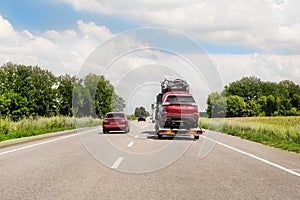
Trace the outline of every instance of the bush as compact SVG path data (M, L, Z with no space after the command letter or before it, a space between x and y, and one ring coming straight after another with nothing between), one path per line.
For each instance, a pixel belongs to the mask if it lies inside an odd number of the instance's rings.
M0 134L7 135L11 130L11 123L6 119L0 119Z

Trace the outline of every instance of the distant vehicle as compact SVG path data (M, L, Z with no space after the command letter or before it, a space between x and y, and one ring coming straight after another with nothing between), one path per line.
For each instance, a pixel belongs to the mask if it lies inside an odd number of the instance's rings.
M102 127L103 129L103 133L108 133L111 131L123 131L127 134L130 130L130 125L125 113L121 112L110 112L108 113L107 113L103 121Z
M141 121L146 121L146 117L142 115L141 114L138 118L138 122Z

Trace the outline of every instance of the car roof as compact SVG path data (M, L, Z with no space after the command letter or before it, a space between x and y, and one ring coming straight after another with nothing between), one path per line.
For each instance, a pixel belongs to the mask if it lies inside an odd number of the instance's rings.
M107 112L109 113L105 113L108 114L126 114L123 112Z
M167 92L163 94L162 101L166 101L164 100L169 96L173 95L178 96L192 96L190 93L182 91L169 91L171 92Z

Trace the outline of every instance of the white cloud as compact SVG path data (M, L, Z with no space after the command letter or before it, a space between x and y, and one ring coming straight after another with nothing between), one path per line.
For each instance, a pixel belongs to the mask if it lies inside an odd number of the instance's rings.
M49 30L45 32L44 36L50 39L59 40L68 40L74 38L78 37L77 36L77 33L73 30L66 30L62 32L60 32L53 30Z
M0 62L4 63L9 61L17 63L32 65L38 65L52 71L56 74L62 74L69 73L74 74L78 72L86 59L95 48L105 40L110 38L114 35L107 27L99 26L92 22L85 22L80 19L77 23L77 28L73 30L66 30L62 31L52 30L47 31L38 35L26 30L20 31L16 31L9 21L0 16L0 24L1 28L0 35ZM299 72L300 60L300 56L296 54L292 55L253 54L249 55L227 55L209 55L215 63L225 84L239 79L244 76L248 76L253 75L263 79L263 80L278 81L285 79L293 80L300 84ZM170 58L158 53L151 52L151 54L134 54L123 59L119 66L125 65L129 66L133 69L137 66L156 64L161 64L173 66L179 63L176 59L167 60ZM259 43L252 34L244 34L228 30L219 35L217 31L210 34L210 36L202 36L215 40L239 41L252 41L252 44ZM279 41L280 36L282 45L287 45L296 39L299 32L299 26L295 25L290 26L282 26L282 29L278 29L280 33L276 34L268 38L268 41ZM131 49L143 42L136 39L134 34L120 40L116 47L121 48L132 44ZM111 47L112 50L117 52L123 50ZM199 7L206 6L205 3ZM293 48L298 47L294 44ZM152 6L158 6L158 3ZM284 2L278 5L285 4ZM286 37L281 37L285 34Z
M92 37L96 38L102 41L106 39L109 39L112 35L112 34L108 28L104 26L99 26L97 25L93 22L84 23L82 20L79 20L77 23L79 29L81 34L85 37L87 38Z
M67 30L60 32L52 29L38 35L34 34L27 30L19 31L19 32L14 29L11 23L0 15L0 55L1 53L0 61L2 64L8 62L18 63L30 65L38 65L41 67L46 68L52 71L56 74L72 73L73 74L77 73L88 55L102 42L114 35L106 27L98 26L91 22L86 23L80 20L76 23L78 24L77 30Z
M74 9L78 10L82 10L91 12L95 12L95 13L99 12L103 13L108 14L113 12L113 8L111 6L105 5L108 3L103 3L99 1L95 0L53 0L57 2L62 2L70 4L74 7Z
M237 55L218 55L209 55L215 64L222 77L225 85L233 81L238 80L245 76L255 76L265 81L269 81L278 82L284 80L291 80L300 85L300 55L275 55L259 54Z
M175 0L162 1L158 0L130 0L126 1L110 0L58 0L72 5L75 9L106 14L117 15L140 23L146 26L151 26L175 29L203 41L221 44L239 44L271 51L274 47L275 50L282 49L287 52L300 52L300 44L298 25L299 27L299 14L300 2L296 0L254 0L250 1L246 0L228 0L224 1L212 0L187 0L189 1Z
M10 24L8 20L4 19L0 14L0 28L1 26L0 33L0 41L3 42L10 36L11 37L16 35L16 33L13 28L11 24Z

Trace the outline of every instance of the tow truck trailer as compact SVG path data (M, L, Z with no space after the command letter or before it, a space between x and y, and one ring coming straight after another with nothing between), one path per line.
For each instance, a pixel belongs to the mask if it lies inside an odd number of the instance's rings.
M161 92L157 95L155 104L152 104L152 111L154 115L155 123L155 128L158 138L162 138L164 136L169 136L173 137L177 135L184 136L193 136L195 140L200 138L199 137L203 132L202 128L200 128L198 123L199 119L198 106L195 101L193 97L189 92L189 84L183 79L166 76L165 75L165 79L161 82Z

